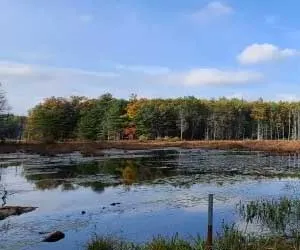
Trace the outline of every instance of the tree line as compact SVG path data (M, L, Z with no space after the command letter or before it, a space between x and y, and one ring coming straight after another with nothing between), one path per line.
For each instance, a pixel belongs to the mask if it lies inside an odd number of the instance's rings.
M96 99L89 99L85 97L73 96L69 98L60 98L52 97L45 100L29 111L23 138L30 140L56 141L75 140L110 140L133 139L149 139L170 138L186 140L231 140L254 139L284 139L293 140L300 139L300 102L266 102L261 99L252 102L238 99L228 99L224 98L207 100L188 97L173 99L140 99L133 95L127 100L115 98L110 94L105 94Z
M92 99L80 96L72 96L68 98L55 97L47 98L29 111L27 117L15 116L8 113L8 107L4 92L0 90L0 139L6 138L48 142L74 140L93 140L150 139L199 140L210 140L275 139L300 140L300 102L276 102L259 100L255 101L248 101L237 99L230 99L224 98L207 100L190 97L171 99L145 99L132 95L128 100L115 98L109 93L102 95L98 98Z

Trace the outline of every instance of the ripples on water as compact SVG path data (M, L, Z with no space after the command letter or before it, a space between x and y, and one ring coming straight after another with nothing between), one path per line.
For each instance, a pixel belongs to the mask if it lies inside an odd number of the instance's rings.
M78 153L48 157L25 154L0 155L0 186L8 191L7 205L38 206L39 210L17 217L12 217L0 222L0 232L1 236L0 249L64 249L82 249L87 240L95 233L111 234L137 241L143 241L157 234L171 235L178 231L184 235L205 235L207 215L207 194L215 193L215 230L219 230L224 218L226 222L234 222L242 227L244 223L236 214L236 205L240 200L245 201L263 198L274 198L283 196L296 197L299 189L298 179L300 163L298 155L276 156L258 152L236 152L232 151L167 149L169 150L137 151L107 150L102 157L83 157ZM66 232L66 239L53 244L40 243L42 236L38 233L59 230ZM110 203L122 203L112 207ZM84 210L86 214L80 214Z

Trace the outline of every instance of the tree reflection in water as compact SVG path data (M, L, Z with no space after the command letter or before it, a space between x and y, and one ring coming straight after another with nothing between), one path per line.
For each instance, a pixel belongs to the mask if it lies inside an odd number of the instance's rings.
M34 183L36 188L40 190L52 189L59 188L63 191L73 190L81 186L84 187L90 187L93 191L98 192L104 191L105 187L123 184L128 185L143 183L145 182L150 183L156 179L160 179L174 175L175 166L171 166L170 162L166 167L162 160L162 156L166 161L165 154L158 153L151 157L145 157L130 159L112 159L97 161L92 161L87 163L58 166L46 165L37 169L24 167L24 175L27 180ZM177 157L173 156L167 158L172 159Z

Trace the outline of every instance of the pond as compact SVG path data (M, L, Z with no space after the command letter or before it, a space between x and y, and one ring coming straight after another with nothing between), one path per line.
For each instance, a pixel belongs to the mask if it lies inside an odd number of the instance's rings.
M96 234L112 235L137 242L142 242L156 235L172 235L177 232L186 237L205 236L207 227L207 210L208 194L214 193L214 231L219 231L224 223L235 223L241 228L245 227L245 223L237 214L237 205L241 201L286 197L296 198L299 194L300 159L298 155L271 155L260 152L246 152L196 149L192 150L174 148L172 149L130 151L116 150L105 150L102 156L92 157L84 157L78 153L50 157L25 154L16 154L0 155L0 190L8 190L7 205L34 206L39 208L32 212L0 221L0 249L84 249L86 243ZM56 230L64 231L66 238L56 243L40 243L44 236L40 232L51 232Z

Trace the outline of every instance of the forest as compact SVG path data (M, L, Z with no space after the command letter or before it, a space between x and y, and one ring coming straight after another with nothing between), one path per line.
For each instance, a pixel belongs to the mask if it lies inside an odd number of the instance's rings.
M83 140L85 141L137 139L142 140L164 139L169 140L236 140L252 139L261 140L300 140L300 102L267 102L262 99L255 101L222 98L209 100L192 97L187 97L172 99L153 99L139 98L133 94L128 100L115 98L109 93L103 94L99 98L91 99L81 96L72 96L68 98L56 97L47 98L28 111L28 116L17 116L9 113L9 107L4 92L0 90L0 140L8 139L47 142Z
M186 140L225 140L262 139L277 140L281 139L292 140L300 139L300 102L266 102L261 99L252 102L238 99L228 99L224 98L207 100L193 97L187 97L172 99L152 99L138 98L134 94L127 100L115 98L107 93L96 99L90 99L86 97L73 96L69 98L59 98L53 97L46 99L29 111L26 122L20 127L24 128L22 134L23 140L48 142L74 140L107 140L138 139L142 140L155 139Z

